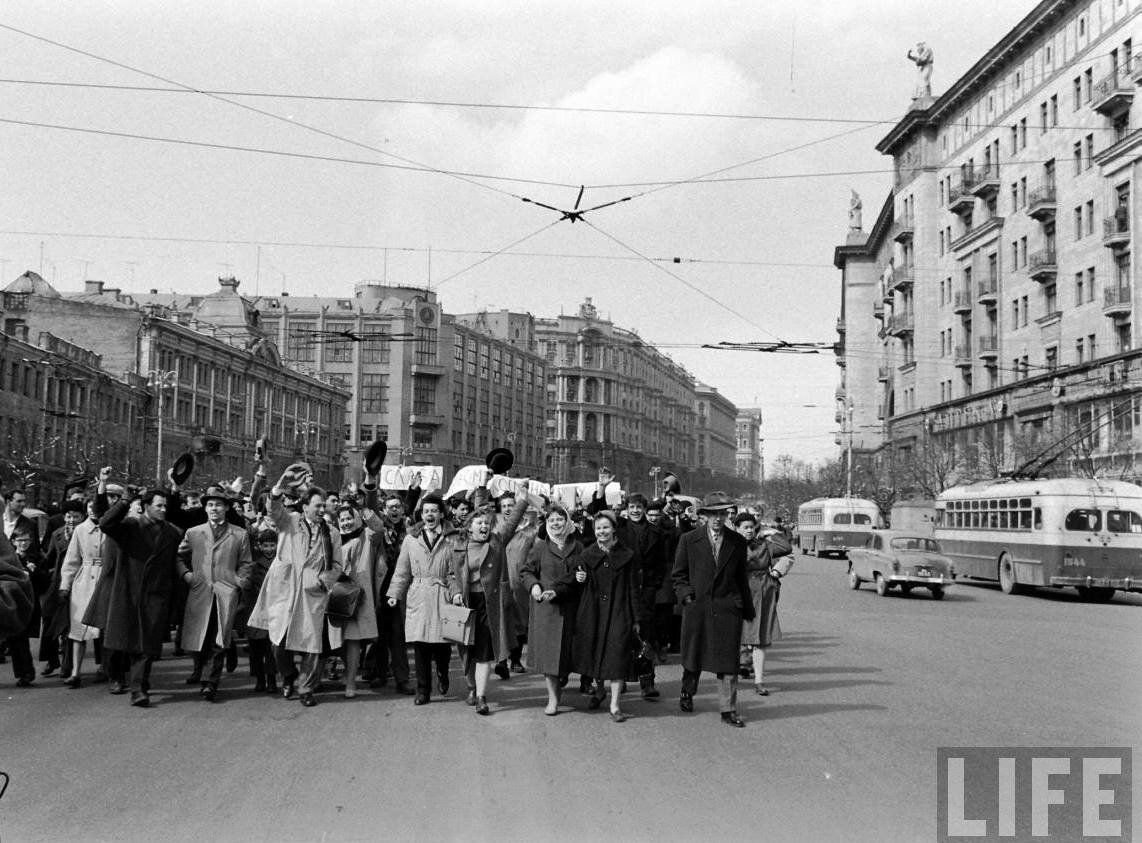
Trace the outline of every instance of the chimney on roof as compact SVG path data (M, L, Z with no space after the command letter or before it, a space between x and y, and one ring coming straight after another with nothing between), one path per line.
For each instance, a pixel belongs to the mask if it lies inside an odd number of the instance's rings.
M158 292L157 288L151 288L149 292L150 295L156 295L159 293Z
M236 293L238 287L240 282L233 276L225 278L220 277L218 280L220 285L223 290L227 290L231 293Z
M113 296L116 302L120 300L121 288L103 288L102 293Z
M102 294L103 290L103 281L97 280L85 280L85 294Z
M281 294L282 297L287 297L290 295L287 291L283 291Z

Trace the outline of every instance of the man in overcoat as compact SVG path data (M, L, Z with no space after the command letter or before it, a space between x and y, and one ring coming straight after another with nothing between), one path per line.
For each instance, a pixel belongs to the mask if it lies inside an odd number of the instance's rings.
M713 492L706 495L698 512L707 522L679 538L672 575L676 596L682 607L681 646L683 673L680 707L683 712L691 712L700 673L704 670L714 672L718 677L721 718L724 723L738 728L745 725L736 711L739 648L741 639L743 619L752 619L754 614L747 574L747 543L741 536L726 527L725 520L734 503L724 492Z
M177 494L161 489L154 489L143 492L141 516L128 519L129 501L121 500L109 509L100 521L100 530L119 544L120 554L111 576L104 641L108 649L127 653L130 661L129 684L131 705L149 707L150 672L154 659L161 655L162 645L169 631L170 603L176 584L185 571L178 563L178 548L182 538L181 532L167 521L168 505L177 510ZM101 485L105 484L111 469L106 467L99 472Z
M194 672L200 677L202 697L209 702L215 700L226 653L230 645L242 590L248 586L253 566L248 531L227 522L230 499L221 487L212 486L203 493L202 500L207 522L187 529L178 550L179 560L184 569L183 577L190 586L183 617L181 643L184 649L194 652Z

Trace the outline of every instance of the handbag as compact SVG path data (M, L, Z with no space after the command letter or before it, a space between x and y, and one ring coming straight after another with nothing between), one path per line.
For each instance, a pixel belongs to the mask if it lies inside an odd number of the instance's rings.
M462 606L456 606L450 603L442 601L440 605L441 633L443 638L448 641L467 646L474 645L474 625L473 610Z
M332 625L341 627L354 618L359 607L363 590L352 577L346 574L342 574L330 589L326 609L326 617Z

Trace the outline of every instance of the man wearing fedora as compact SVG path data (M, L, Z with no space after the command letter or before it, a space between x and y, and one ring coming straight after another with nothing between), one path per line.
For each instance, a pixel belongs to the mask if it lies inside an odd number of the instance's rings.
M207 522L186 530L178 549L179 560L184 569L182 576L189 589L182 622L182 646L194 654L194 674L200 677L202 698L214 702L222 672L224 659L232 640L232 633L242 591L249 583L253 566L251 548L247 531L227 522L227 512L231 507L230 497L221 486L211 486L201 496Z
M735 504L724 492L711 492L705 496L699 509L706 522L679 538L672 575L675 593L682 607L681 648L683 671L680 707L683 712L691 712L700 674L703 670L715 673L718 679L721 720L734 728L746 725L737 713L738 660L743 621L752 619L754 613L747 573L747 543L741 536L726 527L726 517Z

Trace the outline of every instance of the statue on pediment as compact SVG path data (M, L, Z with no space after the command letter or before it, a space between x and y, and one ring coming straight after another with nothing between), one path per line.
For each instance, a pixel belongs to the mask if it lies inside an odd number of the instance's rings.
M907 54L907 58L917 66L918 77L916 91L913 98L928 98L932 97L931 84L932 69L934 58L933 50L922 40L911 50Z

